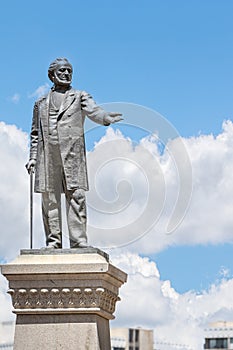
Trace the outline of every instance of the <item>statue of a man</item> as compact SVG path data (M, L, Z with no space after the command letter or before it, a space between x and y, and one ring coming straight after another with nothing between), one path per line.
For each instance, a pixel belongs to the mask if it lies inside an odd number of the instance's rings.
M88 189L84 134L84 122L86 116L95 122L106 126L122 120L121 114L112 112L107 112L96 104L90 95L84 91L74 90L71 86L73 68L66 58L58 58L50 64L48 71L49 78L54 84L48 95L39 99L35 104L33 114L31 133L30 156L28 164L26 165L28 172L35 171L35 186L34 191L42 194L42 213L46 238L46 246L49 248L62 248L61 198L61 193L64 192L66 199L67 219L70 243L70 248L83 248L88 247L86 229L86 208L85 193Z

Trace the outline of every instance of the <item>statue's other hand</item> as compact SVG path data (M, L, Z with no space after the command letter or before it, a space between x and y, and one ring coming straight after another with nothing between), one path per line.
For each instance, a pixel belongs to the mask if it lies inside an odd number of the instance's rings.
M30 159L29 161L25 166L29 174L34 173L34 169L36 164L36 160L34 159Z
M109 123L110 124L118 122L124 119L120 117L122 116L122 114L117 112L109 112L107 116L105 118L105 122Z

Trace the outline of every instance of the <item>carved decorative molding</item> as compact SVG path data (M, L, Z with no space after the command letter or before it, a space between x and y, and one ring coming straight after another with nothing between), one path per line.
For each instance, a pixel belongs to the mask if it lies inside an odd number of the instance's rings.
M38 289L34 288L28 289L19 288L17 289L9 289L8 292L12 298L13 307L16 309L20 309L24 310L29 309L88 309L98 308L111 314L115 311L116 302L121 299L117 295L106 289L102 288L44 288Z

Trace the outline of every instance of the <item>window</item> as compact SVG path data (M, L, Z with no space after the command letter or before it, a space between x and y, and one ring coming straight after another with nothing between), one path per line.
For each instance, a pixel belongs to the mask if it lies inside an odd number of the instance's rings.
M226 349L228 348L227 339L228 338L209 338L211 339L206 339L205 348L208 349Z
M139 331L137 328L135 331L135 342L139 342ZM137 350L137 349L136 348L136 350Z
M134 336L133 338L134 332L134 330L133 329L129 329L129 343L132 343L134 340Z

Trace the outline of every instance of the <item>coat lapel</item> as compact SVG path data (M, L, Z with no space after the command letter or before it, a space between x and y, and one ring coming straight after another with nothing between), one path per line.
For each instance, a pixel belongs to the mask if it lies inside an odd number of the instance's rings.
M65 112L70 106L73 102L75 98L75 91L72 89L67 91L64 97L64 99L59 110L58 116L58 120L61 116L61 114Z
M48 125L49 107L49 103L51 94L51 90L43 102L43 105L41 107L41 120L42 128L44 135L44 139L47 139L48 135Z

